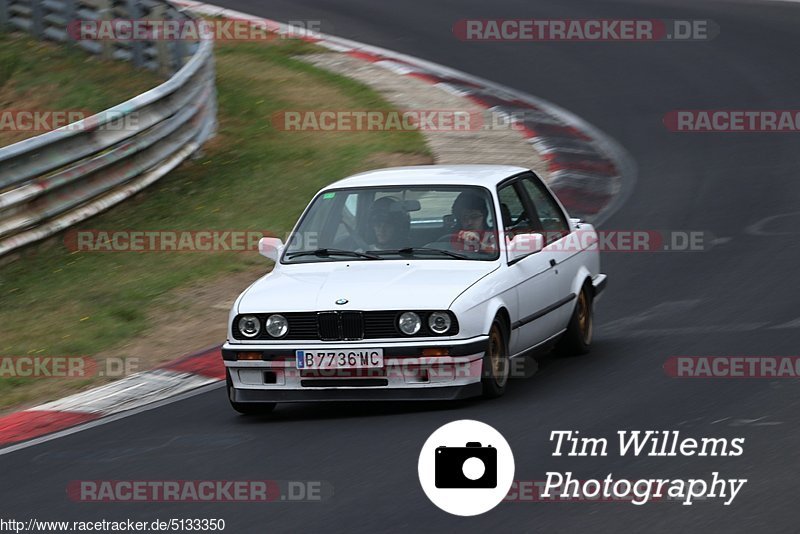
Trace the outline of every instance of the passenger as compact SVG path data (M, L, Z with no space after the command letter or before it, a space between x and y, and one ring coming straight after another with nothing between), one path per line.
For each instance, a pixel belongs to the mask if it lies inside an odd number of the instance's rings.
M460 250L477 252L494 253L496 249L496 234L489 226L487 221L488 209L485 198L475 192L465 191L458 195L452 206L452 211L456 221L456 231L453 237L453 245Z

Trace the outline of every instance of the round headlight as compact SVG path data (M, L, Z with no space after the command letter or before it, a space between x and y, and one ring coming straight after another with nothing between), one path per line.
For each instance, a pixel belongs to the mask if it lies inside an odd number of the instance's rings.
M400 331L407 335L412 335L417 333L421 327L421 321L419 315L413 312L405 312L399 317L398 324Z
M288 321L281 315L276 314L268 317L266 323L266 329L268 334L273 337L278 338L285 336L288 331Z
M257 337L261 330L261 325L260 320L255 316L247 315L241 317L238 322L238 328L240 333L245 337L252 338Z
M451 328L451 320L449 314L442 312L434 312L429 316L428 323L430 330L437 334L444 334Z

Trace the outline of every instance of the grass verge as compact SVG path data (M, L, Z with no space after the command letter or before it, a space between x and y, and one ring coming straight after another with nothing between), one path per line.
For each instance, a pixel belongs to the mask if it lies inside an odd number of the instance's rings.
M45 132L30 129L27 122L5 113L21 111L43 113L61 111L96 113L120 103L160 84L163 80L153 73L144 69L135 69L128 63L105 60L87 54L75 48L37 40L29 36L21 34L0 33L0 111L4 116L0 116L0 146L4 146ZM14 129L20 126L24 129Z
M77 228L110 230L265 230L280 235L289 230L313 194L324 185L352 173L380 166L431 161L421 133L414 132L281 132L270 125L272 113L288 110L347 109L391 110L378 93L354 81L317 69L293 57L317 49L298 40L220 45L216 49L220 125L218 136L206 146L202 157L188 162L142 193ZM138 358L142 368L204 346L212 328L217 342L224 341L226 301L266 269L266 261L255 253L142 253L70 252L59 238L28 249L19 260L0 268L0 355L89 355L101 360L109 356ZM55 397L103 380L94 376L90 379L49 381L18 378L0 378L0 409Z

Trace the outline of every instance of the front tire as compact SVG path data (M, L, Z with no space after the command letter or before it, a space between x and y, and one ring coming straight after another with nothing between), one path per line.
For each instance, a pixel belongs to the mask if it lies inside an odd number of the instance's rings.
M588 285L584 285L577 299L576 305L566 331L556 346L556 351L561 355L567 356L574 355L581 355L590 352L593 334L593 297L592 292Z
M504 395L509 376L510 365L508 355L508 335L505 323L497 316L492 323L489 335L489 344L483 358L483 376L482 380L483 390L483 396L487 398L496 398Z
M232 408L239 413L243 415L263 415L271 413L275 408L277 404L273 402L251 403L240 403L234 401L234 390L229 371L226 370L226 389L228 398Z

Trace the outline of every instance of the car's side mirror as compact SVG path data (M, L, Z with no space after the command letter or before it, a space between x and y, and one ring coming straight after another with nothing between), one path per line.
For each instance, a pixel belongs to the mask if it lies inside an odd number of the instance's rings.
M259 240L258 248L261 255L274 261L277 262L283 250L284 245L281 239L272 237L264 237Z
M540 233L532 232L534 233L525 233L515 234L508 244L508 261L515 261L527 255L541 251L544 247L544 236Z

